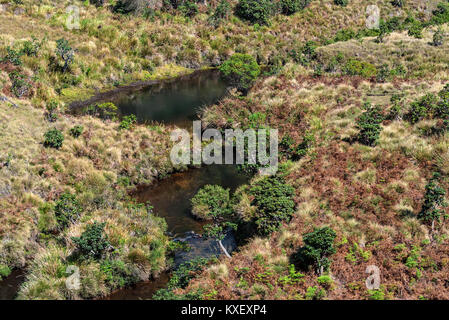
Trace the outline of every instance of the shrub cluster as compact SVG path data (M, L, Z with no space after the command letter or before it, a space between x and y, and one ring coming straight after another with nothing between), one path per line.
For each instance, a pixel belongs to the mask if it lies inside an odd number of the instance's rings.
M336 235L335 231L329 227L317 228L312 232L303 235L304 246L301 247L292 257L294 264L303 270L307 270L312 267L317 273L321 274L329 269L330 265L329 256L335 253L336 251L333 245Z
M63 193L60 197L55 204L55 210L54 208L56 219L60 229L64 229L71 223L75 222L79 217L81 213L81 206L75 195L70 193Z
M360 130L358 136L358 140L359 142L369 146L374 146L379 138L380 133L382 129L380 125L384 118L381 112L381 110L379 106L372 107L370 103L365 103L364 107L366 111L357 119L357 128Z
M206 185L205 187L201 188L191 200L192 208L192 213L195 217L206 220L212 219L214 215L215 216L228 215L231 211L230 204L230 200L229 189L225 189L218 185Z
M44 145L45 147L49 147L57 149L61 148L63 143L64 139L63 133L59 130L55 128L48 130L44 135Z
M250 189L250 194L254 197L252 203L257 209L255 216L255 222L258 234L266 236L277 230L284 221L289 221L294 213L295 203L293 199L295 192L294 188L284 182L283 178L276 176L266 177L256 182Z
M252 85L260 74L260 68L256 60L250 55L246 54L237 53L233 55L220 66L219 69L224 79L239 90L245 93L250 89Z
M275 4L270 0L239 0L239 1L235 9L235 14L242 19L249 21L254 24L264 25L268 24L270 18L275 12Z
M424 202L421 210L418 215L419 219L427 223L432 223L440 221L441 214L444 212L443 208L447 205L444 198L446 194L445 190L440 186L438 181L440 177L440 173L434 173L433 176L425 187L426 191L424 198Z
M94 223L87 226L85 231L81 235L80 237L72 237L72 239L76 245L78 252L82 258L88 259L91 258L96 259L100 259L108 248L110 247L107 237L104 232L105 223L94 222Z

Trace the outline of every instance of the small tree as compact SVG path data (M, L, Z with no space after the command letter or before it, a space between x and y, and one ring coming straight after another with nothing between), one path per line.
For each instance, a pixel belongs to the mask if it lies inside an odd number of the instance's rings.
M360 131L358 136L358 140L362 143L369 146L374 146L378 140L381 130L382 130L380 124L384 118L379 107L372 107L368 101L364 106L366 111L357 119L357 127Z
M48 130L44 135L44 146L53 148L58 149L63 146L62 145L64 140L64 137L61 131L55 128Z
M231 257L224 246L223 247L222 241L225 237L229 229L236 230L237 226L236 224L232 222L232 211L229 199L229 189L224 189L220 186L207 185L198 192L192 199L192 212L195 216L212 221L212 223L204 226L204 236L208 238L212 238L217 241L221 249L227 257Z
M348 4L348 0L334 0L334 4L341 6L347 6Z
M296 265L300 267L301 269L306 270L312 267L318 274L322 275L323 272L328 270L330 266L329 256L335 253L336 251L333 245L336 235L335 231L328 227L324 227L316 229L312 232L304 234L303 238L304 244L292 257Z
M49 122L53 122L57 120L57 116L56 114L58 107L58 103L56 100L52 100L48 102L46 106L47 111L46 114L46 118Z
M274 3L270 0L239 0L239 1L235 9L235 14L242 19L247 20L254 24L266 25L269 21L269 18L274 14L275 8Z
M229 59L222 64L219 68L220 71L225 80L227 80L231 85L235 87L239 90L245 93L249 90L254 82L260 74L260 68L255 59L250 55L246 54L236 53Z
M286 15L291 15L299 11L304 9L310 2L310 0L281 0L280 3L282 13Z
M56 202L55 207L55 214L57 222L61 229L65 229L69 224L75 222L78 218L81 212L81 206L75 195L68 193L63 193L60 197Z
M221 0L219 4L217 6L214 12L209 18L208 20L210 24L216 28L219 26L222 21L227 19L231 10L231 6L227 0Z
M443 45L443 33L441 28L438 28L433 35L433 39L432 44L435 46L439 46Z
M256 182L250 190L250 194L254 197L251 204L257 208L256 213L254 218L258 234L266 236L277 230L284 221L289 221L294 213L295 201L294 203L293 198L295 191L293 187L285 183L281 177L275 176L266 177Z
M65 39L62 38L56 41L57 46L56 49L56 54L63 60L64 64L62 68L62 72L66 72L70 65L73 61L75 53L74 48L73 50L69 44L69 42Z
M78 251L83 258L87 258L100 259L108 247L110 247L107 237L104 232L105 223L94 222L94 223L87 226L85 231L81 235L80 237L72 237L72 239L77 246Z
M446 193L444 189L439 185L438 180L440 177L440 173L434 173L432 177L426 186L426 192L424 198L424 202L421 210L418 216L419 219L427 223L431 223L432 229L433 231L435 221L439 222L441 215L444 211L443 209L446 205L444 198Z

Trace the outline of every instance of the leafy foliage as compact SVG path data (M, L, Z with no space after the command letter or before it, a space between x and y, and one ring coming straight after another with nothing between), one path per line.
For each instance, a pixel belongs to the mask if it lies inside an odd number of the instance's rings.
M296 266L297 266L301 269L306 270L312 267L318 274L328 270L330 266L330 261L328 257L336 252L336 251L333 245L336 235L335 231L328 227L323 227L314 230L314 231L303 235L304 246L302 247L294 254L292 258Z
M137 117L133 114L125 116L124 116L121 122L120 121L119 129L124 130L128 130L132 128L137 122Z
M221 0L217 6L214 12L209 18L208 20L211 25L217 28L220 24L222 21L227 19L229 15L231 10L231 6L227 0Z
M299 11L304 9L310 2L310 0L281 0L280 2L282 13L287 15L291 15Z
M63 193L55 204L55 213L56 219L60 228L64 229L71 223L75 222L81 214L81 206L75 195L70 193Z
M133 271L126 263L120 260L114 260L106 259L100 264L100 269L106 276L106 281L112 289L116 289L125 287L136 283L139 279L137 275Z
M260 74L260 68L255 59L250 55L246 54L236 53L229 59L222 64L219 69L223 77L233 86L234 86L243 92L245 92L249 90L254 82Z
M270 0L239 0L239 1L235 9L235 14L242 19L247 20L254 24L264 25L268 24L270 17L274 14L275 8L274 3Z
M84 127L80 125L76 125L70 129L70 133L74 138L78 138L82 133L84 128L82 128Z
M257 226L257 230L260 235L268 235L277 230L281 225L283 221L289 221L293 214L295 205L293 198L295 191L293 187L285 183L281 177L274 176L272 177L266 177L256 182L250 190L250 193L254 198L251 204L257 207L255 222Z
M55 50L56 55L60 57L63 61L62 72L66 72L73 61L75 54L75 52L69 44L69 43L66 39L62 38L56 41L56 52Z
M104 232L105 223L94 222L94 223L87 226L85 231L81 235L80 237L72 237L72 239L77 246L78 251L83 258L90 258L97 259L101 258L106 250L110 245L108 241L107 237Z
M424 198L424 202L421 210L417 217L427 223L435 221L439 221L442 213L443 213L443 209L446 205L444 198L446 194L445 190L439 185L438 180L440 178L440 174L434 173L433 177L430 180L426 186L426 192Z
M341 6L347 6L348 4L348 0L334 0L334 4Z
M20 98L26 95L30 92L31 85L27 80L25 75L16 70L15 70L10 73L9 72L9 77L12 83L11 90L14 95L19 98Z
M206 185L197 192L195 196L191 199L192 209L193 215L202 219L211 219L217 216L225 215L229 215L231 211L230 202L229 189L225 189L218 185Z
M103 103L89 106L84 109L84 113L89 115L98 117L102 119L109 119L114 120L117 116L117 112L118 108L117 107L114 103L110 102L105 102L107 103Z
M358 140L362 143L371 146L375 145L379 137L380 133L382 129L380 125L384 118L379 107L372 107L370 103L366 103L365 106L366 111L357 119L357 127L360 131L359 130Z
M48 130L44 135L44 146L53 148L58 149L63 146L62 145L64 140L64 137L61 131L55 128Z

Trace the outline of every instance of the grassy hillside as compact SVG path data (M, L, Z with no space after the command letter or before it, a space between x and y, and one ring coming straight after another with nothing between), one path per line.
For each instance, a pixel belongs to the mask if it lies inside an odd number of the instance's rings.
M259 80L246 97L235 94L203 112L203 121L221 128L247 126L256 119L258 125L279 128L282 139L283 179L295 188L295 212L291 221L270 236L254 238L229 260L224 259L208 268L180 294L203 288L205 298L277 298L445 298L444 286L449 264L445 255L448 233L445 208L440 222L432 224L419 218L433 172L440 172L436 185L447 191L448 138L446 118L437 107L444 98L430 97L431 104L418 100L427 93L441 94L448 78L448 26L442 27L444 41L441 46L431 45L437 27L427 25L419 39L408 34L411 24L386 35L381 43L375 41L379 33L365 29L366 5L376 3L384 20L397 16L404 20L410 15L428 22L438 1L407 1L403 8L394 7L390 1L352 1L345 7L335 5L332 0L312 1L306 9L290 16L274 15L268 25L249 24L232 14L216 28L207 21L217 3L211 0L211 7L200 6L197 16L186 17L175 10L158 11L148 16L113 13L111 3L100 9L87 2L74 1L80 8L80 30L66 29L66 6L73 1L1 1L0 9L0 128L0 276L5 276L14 268L26 268L27 277L19 293L20 299L76 299L103 296L120 287L157 275L167 267L166 255L168 242L164 221L152 215L152 207L134 204L126 193L138 184L148 184L175 171L169 160L169 128L162 125L146 126L133 124L122 127L111 117L73 116L64 113L69 103L121 85L143 80L155 80L190 72L194 69L218 66L235 52L249 53L268 68L270 75ZM293 255L303 244L303 235L322 225L336 230L335 250L329 274L319 280L316 272L291 269ZM367 146L360 142L358 122L368 101L379 106L383 119L377 143ZM262 178L256 177L249 186L243 186L233 207L241 219L250 221L257 208L252 203L251 188ZM382 273L382 290L368 292L364 286L367 264L378 265ZM68 265L78 266L83 275L80 292L75 296L65 288ZM58 49L64 48L75 55L66 67ZM290 154L292 146L300 148L301 156ZM88 259L96 250L102 259ZM94 243L95 250L79 249ZM99 227L92 222L105 223L103 232Z

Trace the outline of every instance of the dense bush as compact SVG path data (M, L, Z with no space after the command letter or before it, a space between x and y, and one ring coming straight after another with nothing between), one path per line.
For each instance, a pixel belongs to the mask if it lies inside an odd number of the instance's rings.
M61 68L61 72L66 72L73 61L75 54L75 52L69 44L69 43L66 39L62 38L56 41L56 50L55 52L58 57L63 60L63 65Z
M418 39L420 39L424 36L422 36L423 26L419 21L415 21L409 26L408 31L408 35L411 36L412 36Z
M57 116L56 113L58 109L58 102L55 100L50 100L46 105L46 118L49 122L53 122L57 120Z
M73 242L76 244L78 252L82 258L91 258L98 259L102 257L105 252L110 246L107 237L104 232L105 223L94 222L93 224L89 224L86 228L86 230L82 233L80 237L72 237Z
M266 236L277 230L281 226L282 222L290 220L294 212L295 203L294 203L293 198L295 191L293 187L285 183L281 177L273 176L271 177L266 177L256 182L250 189L250 194L254 197L252 203L257 209L255 220L258 234Z
M44 146L53 148L58 149L63 146L62 145L64 140L64 137L61 131L55 128L48 130L44 135Z
M101 262L100 268L101 272L106 276L106 282L112 289L116 289L126 287L135 284L139 279L138 277L128 265L124 262L120 260L113 260L107 259Z
M118 109L116 105L110 102L99 104L89 106L84 109L84 113L88 115L95 116L105 120L110 119L116 119Z
M303 235L304 246L301 247L292 257L294 264L303 270L307 270L312 267L318 274L321 274L329 269L330 265L329 256L335 253L336 251L333 245L336 235L335 231L328 227L325 227L316 229L312 232Z
M449 22L449 1L444 1L446 2L442 2L438 3L437 8L432 12L433 16L431 20L432 25L433 24L443 24Z
M367 62L362 61L354 59L350 59L345 65L344 68L344 72L349 75L359 75L363 77L369 78L373 77L377 75L377 70L375 66Z
M290 15L304 9L310 2L310 0L281 0L280 3L281 9L283 14Z
M334 4L341 6L347 6L348 4L348 0L334 0Z
M239 0L239 1L235 9L235 14L242 19L247 20L254 24L258 24L263 25L268 24L270 17L275 13L275 7L274 3L270 0Z
M224 79L230 83L230 84L238 89L243 92L247 92L251 87L254 82L260 74L260 68L255 59L251 55L245 54L237 53L233 55L219 67L219 69Z
M230 207L230 202L229 189L225 189L220 186L216 185L206 185L205 187L201 188L191 200L192 208L192 214L198 218L207 220L212 219L213 216L229 214L231 210Z
M427 94L418 100L411 103L410 110L409 114L407 115L411 123L415 123L423 119L433 117L435 112L438 100L437 96L433 94Z
M80 125L76 125L70 129L70 133L74 138L78 138L82 133L84 128L82 128L84 127Z
M392 0L391 3L393 6L397 7L402 8L404 4L404 0Z
M231 10L231 6L227 0L221 0L215 9L214 13L210 16L208 20L211 25L215 27L218 27L222 21L227 19L229 15Z
M26 76L18 71L16 70L15 70L8 74L12 84L11 89L12 93L17 97L20 98L29 94L30 93L31 85L28 81Z
M173 272L171 277L167 285L167 288L158 290L152 297L155 300L180 300L182 299L201 300L203 295L201 291L197 291L193 293L189 293L185 295L178 295L173 292L174 289L181 288L185 288L194 277L209 263L209 260L204 258L197 258L190 261L184 263L179 266L178 269Z
M60 228L60 229L64 229L71 223L75 222L79 217L81 213L81 206L75 195L68 193L63 193L60 197L55 204L55 210L54 208L56 219Z
M444 198L446 194L445 190L439 185L438 180L441 174L435 173L431 179L426 186L426 192L424 198L424 202L421 210L418 215L419 219L427 223L433 223L439 221L442 213L444 213L443 207L447 205Z
M136 124L137 120L136 116L133 114L125 116L124 116L121 122L120 121L119 129L124 130L128 130L130 129Z
M29 40L25 41L21 50L21 53L26 55L29 56L37 56L40 49L42 45L42 43L37 40L33 35L31 40Z
M8 62L16 66L21 66L22 64L21 55L22 55L20 51L15 50L8 46L6 49L7 53L0 61L1 62Z
M366 145L371 146L375 145L379 137L380 133L382 129L380 125L384 118L379 107L372 107L370 103L366 103L364 107L366 111L357 119L357 128L360 130L358 136L358 141Z
M443 33L440 27L434 32L433 36L432 43L434 46L439 46L443 45Z
M178 7L180 11L183 15L187 17L192 17L194 16L199 12L197 4L193 1L191 0L186 0Z

